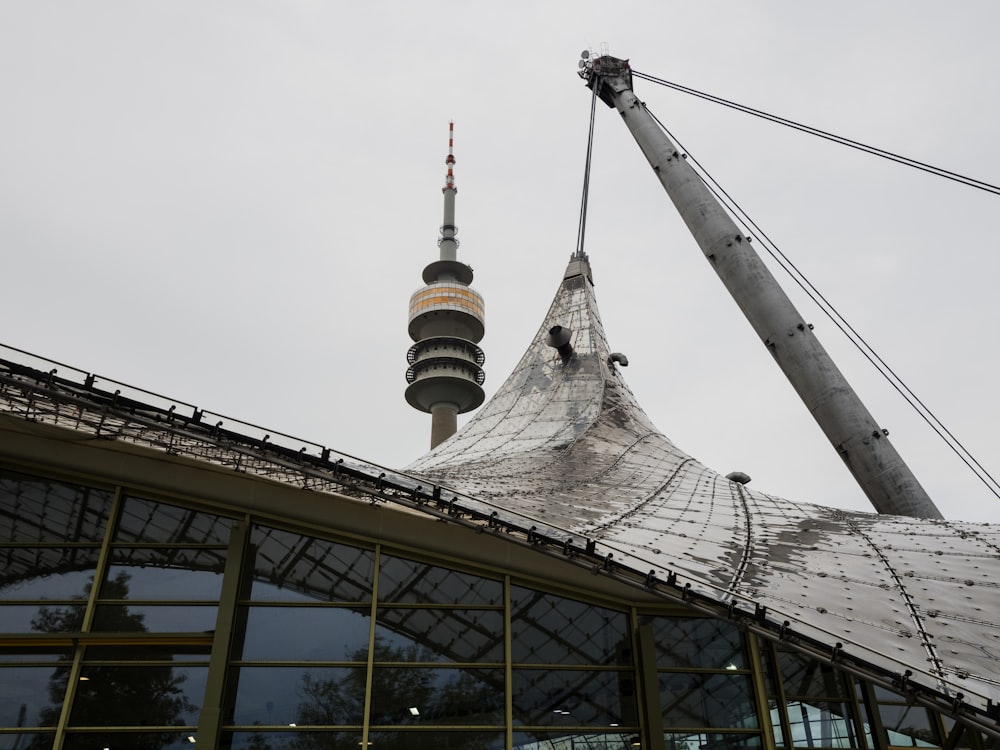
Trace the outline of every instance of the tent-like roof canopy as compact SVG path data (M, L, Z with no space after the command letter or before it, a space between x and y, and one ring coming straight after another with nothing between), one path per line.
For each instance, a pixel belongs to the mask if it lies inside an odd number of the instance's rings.
M724 605L734 603L760 613L788 630L847 653L892 674L915 672L911 680L950 696L958 696L982 709L1000 698L1000 530L990 525L886 516L839 510L776 498L727 479L681 451L656 429L637 403L612 358L597 307L590 266L585 257L573 257L543 324L512 374L492 398L456 435L407 467L410 471L544 527L579 535L612 552L615 563L666 580L676 576L698 592ZM545 341L553 326L572 329L573 354L566 359Z

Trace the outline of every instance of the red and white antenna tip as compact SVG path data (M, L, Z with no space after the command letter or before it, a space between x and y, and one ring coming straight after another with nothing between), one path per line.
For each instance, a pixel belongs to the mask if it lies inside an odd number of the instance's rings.
M449 121L449 140L448 155L446 159L447 171L445 189L455 189L453 170L453 166L455 163L455 158L453 154L454 125L454 121Z

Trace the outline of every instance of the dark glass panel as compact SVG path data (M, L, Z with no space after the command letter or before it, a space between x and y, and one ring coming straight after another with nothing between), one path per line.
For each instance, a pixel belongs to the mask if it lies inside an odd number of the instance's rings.
M70 716L70 724L74 726L167 726L196 724L203 699L208 667L176 666L164 665L126 666L90 665L82 668Z
M202 600L217 601L221 590L226 551L217 549L157 548L116 548L111 549L111 560L106 581L100 592L100 599L171 600Z
M372 683L370 722L375 725L495 725L504 723L504 674L502 669L448 669L413 667L374 667Z
M32 650L27 651L20 647L0 647L0 664L9 663L25 663L30 662L49 663L55 661L67 661L71 659L73 651L69 648L32 646Z
M383 554L380 560L379 600L389 603L448 604L481 605L498 605L503 603L503 585L501 581L483 578L475 575Z
M748 669L742 635L735 625L726 621L704 618L656 617L644 617L641 622L651 624L653 628L657 665L663 667L705 669Z
M792 743L797 747L848 748L860 748L860 742L848 704L821 700L809 703L790 701L787 706Z
M511 622L512 658L515 663L582 664L631 666L633 662L628 617L625 613L557 596L518 587L511 587Z
M879 703L879 711L883 724L888 734L890 744L894 746L902 746L925 747L939 745L937 734L931 722L927 709L921 707L902 704L892 705Z
M182 661L186 662L195 661L207 661L211 653L211 645L207 643L203 645L163 645L149 644L98 646L87 646L84 657L85 662L104 661Z
M40 605L0 605L0 633L17 633L40 632L54 633L79 632L83 622L86 602Z
M359 725L363 723L365 693L366 667L278 667L244 666L231 671L230 685L235 687L235 698L232 702L233 723L239 725Z
M219 747L223 750L359 750L362 736L360 732L321 732L313 731L291 732L236 732L223 734Z
M168 732L136 732L132 733L116 731L90 732L75 732L67 733L62 750L98 750L102 748L136 750L191 750L197 746L190 740L196 736L193 729Z
M28 734L24 733L14 734L0 734L0 750L50 750L53 746L55 736L54 732L51 734Z
M545 730L541 731L515 731L513 735L513 749L538 750L636 750L640 747L639 736L636 731L628 732L615 731L607 733L583 733L571 730ZM698 750L693 747L689 750Z
M217 617L217 607L213 605L200 606L196 605L187 606L167 605L106 604L97 606L92 628L92 632L180 632L209 633L214 631Z
M968 728L964 728L953 747L960 748L972 748L977 746L974 743L976 739L981 739L978 732ZM943 743L947 744L950 741L952 732L954 732L956 723L954 719L946 715L941 714L941 718L944 724L945 730L947 736Z
M661 707L665 727L757 728L758 724L750 675L733 674L706 674L660 673L659 678Z
M515 725L540 726L573 726L590 725L604 727L615 725L634 725L638 724L634 676L631 671L551 670L535 670L515 669L512 676L513 694L513 717Z
M256 526L252 529L250 558L254 569L254 579L250 596L254 601L296 601L309 602L326 601L347 603L371 601L374 564L374 552L335 542L308 537L267 527Z
M247 660L299 661L367 661L370 626L370 610L350 608L252 606L241 609L247 619L242 651L236 646L233 658Z
M778 666L787 698L824 698L835 701L847 699L847 695L842 675L837 672L831 664L819 661L798 653L785 651L777 651Z
M5 599L37 600L48 599L67 599L85 597L90 588L99 555L99 547L35 547L21 548L0 548L0 595Z
M205 544L228 545L232 519L154 501L130 497L126 499L114 538L114 542L166 544Z
M390 661L499 662L504 659L503 612L494 610L437 609L404 608L380 608L377 617L376 635L385 654L376 653L375 660Z
M100 542L103 538L113 499L113 492L28 476L0 469L0 542Z
M0 727L49 727L57 724L70 670L70 663L60 666L0 666Z
M505 746L505 735L499 732L433 731L402 730L393 732L376 731L369 733L369 741L373 749L386 750L502 750ZM577 750L584 750L579 745Z
M684 733L664 733L664 745L666 750L754 750L761 747L761 739L759 735L753 734L699 733L694 734Z

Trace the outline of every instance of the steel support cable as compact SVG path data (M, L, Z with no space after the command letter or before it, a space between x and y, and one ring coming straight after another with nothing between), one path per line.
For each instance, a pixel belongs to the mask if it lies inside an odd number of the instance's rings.
M904 165L990 193L1000 196L1000 186L979 180L882 149L806 125L709 94L633 70L633 76L669 88L701 98L774 123L779 124Z
M650 114L660 127L678 146L687 155L689 162L696 166L700 178L717 199L746 226L751 228L755 236L761 238L766 251L886 380L984 485L996 497L1000 500L1000 484L909 387L873 348L812 283L706 170L683 146L680 142L648 108Z
M588 202L589 196L589 185L592 157L594 130L596 115L597 87L595 86L592 94L589 127L584 176L575 256L583 257Z

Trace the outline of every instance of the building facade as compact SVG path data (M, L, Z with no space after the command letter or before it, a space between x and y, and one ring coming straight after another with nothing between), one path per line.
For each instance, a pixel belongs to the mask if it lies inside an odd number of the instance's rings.
M10 352L0 363L0 741L4 750L102 748L481 748L485 749L658 748L997 748L998 532L985 525L883 517L796 504L756 492L707 470L661 435L634 402L599 320L588 259L573 257L547 316L514 373L467 426L404 471L394 471L147 394Z

